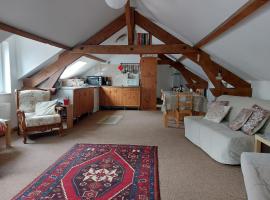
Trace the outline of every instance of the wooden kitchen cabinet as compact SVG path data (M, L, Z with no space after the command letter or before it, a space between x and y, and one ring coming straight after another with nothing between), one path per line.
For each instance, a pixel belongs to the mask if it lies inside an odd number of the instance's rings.
M84 114L93 112L94 104L94 88L71 88L65 89L61 89L60 93L58 96L62 98L67 97L70 99L70 103L73 104L73 117L76 118L77 118Z
M144 110L155 110L156 108L156 95L157 75L157 58L153 57L145 57L141 58L140 66L141 70L141 109Z
M103 86L105 87L101 87L100 94L100 106L109 107L140 107L140 87L119 87L107 86Z

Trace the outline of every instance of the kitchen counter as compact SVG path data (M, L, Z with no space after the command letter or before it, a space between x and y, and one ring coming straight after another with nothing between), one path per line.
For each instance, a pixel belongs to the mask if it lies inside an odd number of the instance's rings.
M107 86L105 85L100 87L104 87L117 88L140 88L140 86Z
M89 85L87 86L83 86L69 87L65 87L65 86L60 89L69 90L79 89L90 88L98 88L101 86L93 86Z

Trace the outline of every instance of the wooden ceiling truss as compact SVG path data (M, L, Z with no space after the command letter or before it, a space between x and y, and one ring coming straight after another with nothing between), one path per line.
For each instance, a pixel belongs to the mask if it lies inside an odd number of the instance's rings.
M217 63L212 60L208 54L199 48L212 41L235 25L254 12L267 2L269 0L250 0L244 7L240 9L231 17L215 30L202 40L194 47L188 45L154 23L136 11L130 5L129 0L125 9L125 13L116 19L81 45L75 47L71 50L68 50L61 54L56 62L41 70L28 79L24 80L24 85L30 87L35 87L45 81L48 88L53 86L66 67L74 62L83 55L90 55L90 53L103 54L164 54L175 53L184 55L182 59L187 58L200 65L214 86L211 90L214 95L217 96L224 94L251 96L252 93L251 84L247 82ZM192 84L196 83L196 87L200 87L197 83L200 83L203 88L208 86L207 82L188 70L180 63L172 60L165 56L161 55L162 59L157 61L162 64L168 64L179 70L184 75L187 80L188 84ZM165 43L165 45L152 45L142 46L134 45L135 37L135 25L139 26L157 38ZM127 26L128 32L128 45L117 45L113 46L100 44L125 26ZM235 88L226 88L220 81L216 79L218 72L222 72L223 80L233 86Z
M247 82L225 68L211 60L210 56L205 52L199 49L189 46L157 25L139 13L135 11L135 23L141 27L166 44L183 44L190 48L198 51L198 55L192 56L182 53L185 56L202 67L208 77L215 87L213 90L217 89L222 92L220 88L224 88L220 81L216 80L216 75L217 77L218 72L222 71L223 80L235 87L233 89L242 90L238 88L245 88L243 89L249 88L249 97L252 93L251 84ZM224 94L232 94L232 90L231 88L230 93L224 92ZM214 92L215 96L219 92Z

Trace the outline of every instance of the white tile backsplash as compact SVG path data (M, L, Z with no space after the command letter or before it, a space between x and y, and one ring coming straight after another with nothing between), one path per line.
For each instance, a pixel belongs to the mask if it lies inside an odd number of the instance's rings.
M118 70L118 66L120 65L110 64L98 64L90 69L85 75L85 77L88 76L98 76L111 77L112 79L112 85L115 86L127 86L127 84L128 74L124 74L120 71Z

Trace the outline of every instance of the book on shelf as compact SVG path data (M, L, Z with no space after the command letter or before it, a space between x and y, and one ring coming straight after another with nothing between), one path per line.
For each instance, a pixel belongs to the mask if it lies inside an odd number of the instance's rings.
M150 45L150 34L148 33L137 33L137 44L140 45Z

